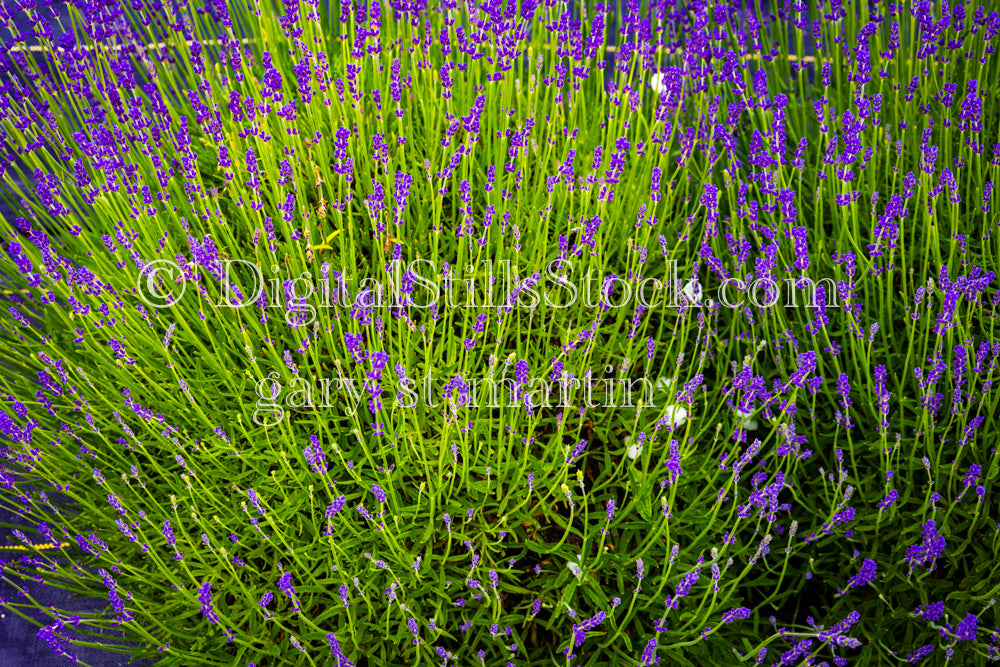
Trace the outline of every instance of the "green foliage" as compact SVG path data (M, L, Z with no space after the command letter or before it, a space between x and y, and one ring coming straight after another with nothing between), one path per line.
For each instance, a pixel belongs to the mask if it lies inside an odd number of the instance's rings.
M869 34L873 77L859 84L856 45L878 6L822 21L814 62L798 61L808 35L780 17L754 23L720 5L644 9L662 43L592 6L572 29L553 27L571 9L561 2L528 8L510 25L470 6L362 16L323 4L217 6L117 7L123 34L102 34L88 8L72 6L81 70L69 68L71 49L46 36L33 56L8 51L13 91L3 112L5 197L17 213L5 222L1 275L9 284L0 325L5 456L0 500L21 517L25 558L5 561L2 576L22 593L3 603L14 614L40 607L54 632L86 647L117 627L136 643L120 649L165 664L338 664L327 635L358 665L484 663L629 665L656 654L672 665L737 664L843 658L862 664L900 663L923 645L935 646L931 659L974 665L997 654L996 394L996 215L984 201L998 175L995 90L998 72L986 28L965 37L963 57L916 53L927 28L916 12L895 14L906 48L890 47L889 20ZM74 618L33 601L42 584L109 601L107 609ZM959 103L942 104L944 85L955 83L960 101L974 79L983 98L981 129L961 128ZM650 52L625 55L604 45L618 20ZM732 283L769 277L781 292L770 307ZM571 57L564 37L577 29L595 50ZM678 85L662 97L650 83L655 65ZM491 38L460 51L459 27ZM967 641L959 624L968 613L978 617L979 635ZM401 307L408 265L423 279ZM231 102L250 98L263 108L252 121ZM931 621L914 612L943 600L946 616ZM907 210L890 216L885 203L909 190ZM267 59L282 76L280 102L269 87ZM474 390L499 383L499 408ZM304 91L294 69L307 60L313 77ZM253 266L265 284L266 302L257 302ZM185 29L144 21L153 13ZM413 178L402 205L400 174ZM226 291L227 260L238 290ZM921 169L934 145L938 165ZM906 84L922 77L910 102Z

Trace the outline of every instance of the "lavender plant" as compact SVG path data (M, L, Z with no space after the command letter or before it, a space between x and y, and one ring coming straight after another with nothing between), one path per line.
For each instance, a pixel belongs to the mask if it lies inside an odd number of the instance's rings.
M979 664L1000 657L997 478L997 214L990 206L1000 167L996 10L951 2L625 2L318 2L37 2L4 3L0 87L0 169L7 208L2 227L0 503L16 515L0 570L11 591L2 606L40 625L37 637L72 663L77 646L97 646L170 665L623 664ZM70 614L37 601L48 586L95 599L95 612Z

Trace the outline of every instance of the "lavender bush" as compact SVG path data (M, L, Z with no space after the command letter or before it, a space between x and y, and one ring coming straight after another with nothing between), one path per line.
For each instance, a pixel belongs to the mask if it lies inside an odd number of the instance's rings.
M46 615L37 637L73 663L75 646L99 646L169 665L707 665L980 664L1000 657L997 413L999 223L991 198L1000 172L998 14L989 7L935 2L650 2L421 2L73 0L62 12L47 0L4 3L0 87L0 165L8 207L0 243L1 501L15 515L0 570L15 593L2 601L8 613ZM76 615L35 602L46 586L95 598L95 612Z

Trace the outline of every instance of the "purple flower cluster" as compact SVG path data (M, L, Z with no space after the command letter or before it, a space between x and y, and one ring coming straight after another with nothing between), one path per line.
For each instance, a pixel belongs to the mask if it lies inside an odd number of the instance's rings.
M915 567L922 566L933 570L936 559L942 556L947 546L945 538L938 533L936 521L929 520L922 526L921 539L919 543L911 545L907 548L905 561L909 565L911 574Z
M325 474L328 469L325 459L325 455L321 445L319 439L316 435L311 435L309 444L304 448L303 452L306 462L316 474Z
M293 583L293 577L291 573L283 572L277 582L278 589L286 595L290 599L292 604L291 611L300 611L300 606Z
M863 562L858 573L849 579L844 589L838 591L838 596L842 596L855 587L875 582L877 564L874 560L866 558Z
M211 583L205 582L200 586L198 598L201 605L201 613L208 619L210 623L214 624L218 623L219 618L213 607L212 595L211 591L212 587Z

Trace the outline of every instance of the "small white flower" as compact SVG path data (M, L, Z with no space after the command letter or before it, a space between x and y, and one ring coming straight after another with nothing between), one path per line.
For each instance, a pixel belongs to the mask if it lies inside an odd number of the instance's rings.
M582 570L581 565L577 563L572 561L567 562L567 567L574 575L578 580L582 579ZM580 559L580 556L577 557Z
M682 293L686 298L689 303L695 304L700 303L702 297L703 291L699 281L695 277L694 279L688 280L682 289Z
M688 413L685 407L678 405L670 405L666 407L665 415L668 425L672 427L678 427L683 425L687 421Z
M667 74L661 73L652 74L651 81L651 87L656 90L661 97L667 94L668 90L664 83Z
M643 446L642 443L638 443L634 438L629 438L629 445L626 454L630 459L634 460L640 456L643 450Z
M654 390L656 394L663 393L667 393L674 383L674 381L672 378L668 378L664 376L660 376L654 384Z
M736 410L737 418L737 423L742 426L743 429L748 430L754 430L758 428L758 420L750 418L752 413L745 412L738 409Z

